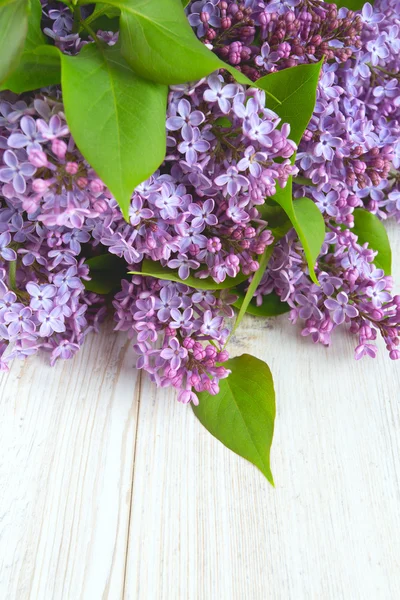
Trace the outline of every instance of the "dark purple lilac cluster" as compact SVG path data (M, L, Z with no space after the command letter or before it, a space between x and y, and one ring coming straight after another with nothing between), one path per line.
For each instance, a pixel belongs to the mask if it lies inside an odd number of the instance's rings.
M309 180L310 186L295 186L295 194L313 196L324 214L338 222L351 226L353 222L352 212L356 206L363 206L381 218L393 216L400 221L399 179L400 157L400 126L399 122L400 92L400 19L400 4L398 0L377 0L373 8L368 1L358 14L317 0L262 1L256 0L202 0L191 3L187 10L189 19L200 38L224 60L233 64L253 80L271 72L325 57L314 114L300 145L296 163L302 177Z

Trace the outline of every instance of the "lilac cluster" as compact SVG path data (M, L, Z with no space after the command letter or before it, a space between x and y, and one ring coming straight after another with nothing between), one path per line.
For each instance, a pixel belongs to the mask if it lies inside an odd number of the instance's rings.
M287 161L296 148L287 138L288 127L277 128L280 119L264 108L263 92L249 93L239 86L226 84L216 75L192 88L183 87L171 91L167 127L169 133L167 157L160 170L136 189L132 197L129 224L124 220L115 200L76 148L58 100L37 96L30 104L4 96L0 104L0 176L2 200L0 211L0 253L1 295L0 332L3 369L13 358L30 356L40 348L51 351L51 364L59 357L70 358L79 349L85 337L105 317L105 302L101 297L85 289L85 282L91 280L85 259L108 251L120 257L128 269L139 270L144 257L176 269L184 281L194 269L196 276L210 276L220 282L241 272L249 274L258 268L257 257L273 239L266 222L260 220L257 208L265 194L274 192L277 179L282 186L296 169ZM218 392L218 379L228 374L221 364L229 357L223 347L229 332L224 321L234 316L230 305L235 297L222 293L198 292L185 285L136 276L117 293L114 304L117 329L128 330L134 337L139 367L147 370L158 384L174 386L181 390L179 397L184 402L197 401L196 391Z
M290 164L289 157L295 152L295 144L288 139L289 127L284 124L278 129L279 120L276 114L266 109L264 93L259 90L246 90L237 84L225 84L221 76L215 74L193 86L177 86L171 90L166 124L168 132L166 160L160 170L135 189L130 210L130 227L121 219L114 218L102 232L100 240L113 253L124 257L128 263L138 263L145 257L177 270L181 279L186 280L192 270L200 278L211 276L217 282L223 282L227 276L234 277L240 272L250 274L258 269L257 257L274 241L266 222L259 218L257 206L263 203L265 197L275 193L277 183L284 188L289 176L297 172L297 168Z
M201 0L190 3L187 9L188 19L198 36L224 60L237 67L253 80L271 72L306 62L313 62L325 57L329 60L343 62L353 55L354 50L361 46L360 35L363 25L360 16L348 11L340 12L334 4L329 4L316 0L305 2L301 0Z
M309 181L309 185L295 186L296 196L311 195L326 216L351 227L353 222L354 207L363 206L381 218L393 216L400 220L399 207L400 128L398 114L400 103L399 71L400 27L400 5L398 0L377 0L373 8L368 2L358 14L317 0L307 3L300 0L244 1L205 0L188 4L188 18L200 37L224 60L235 65L253 80L271 72L325 57L314 114L300 145L296 163L302 178Z
M131 282L123 281L121 291L116 294L114 304L117 323L116 329L129 332L136 340L135 349L138 355L137 368L146 370L157 385L162 387L173 386L179 390L178 400L184 403L192 402L198 404L196 392L205 391L215 395L219 390L218 381L228 375L229 371L220 364L227 360L228 354L223 348L228 336L229 331L225 324L224 318L231 319L234 315L233 309L229 306L236 298L223 291L218 294L207 291L198 291L183 284L153 279L148 277L134 276Z
M293 231L288 234L277 245L268 268L256 293L257 302L261 303L265 294L276 291L282 300L287 302L291 308L290 317L293 323L299 319L304 321L303 336L310 336L314 342L329 345L332 333L336 327L346 323L350 332L358 336L358 344L355 350L356 359L366 356L375 357L377 349L374 343L378 333L383 337L391 360L400 359L400 295L392 295L393 280L373 264L376 253L365 244L361 246L357 241L357 237L349 230L341 231L339 227L327 233L316 267L316 273L320 286L312 283L306 271L301 247Z

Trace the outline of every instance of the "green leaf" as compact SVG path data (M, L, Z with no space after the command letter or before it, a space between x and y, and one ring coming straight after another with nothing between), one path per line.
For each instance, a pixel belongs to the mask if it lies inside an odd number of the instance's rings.
M29 5L28 0L0 0L0 82L1 84L17 65L23 49L28 30L28 25Z
M278 101L272 100L267 102L268 108L276 112L283 122L290 124L291 130L289 137L298 145L310 120L315 106L316 96L316 92L319 76L323 61L316 63L300 65L269 74L257 80L256 85L270 94L276 97Z
M234 333L239 325L245 314L250 303L254 296L255 292L258 287L267 267L268 263L273 251L274 247L275 246L271 245L266 248L259 262L259 268L254 274L242 303L233 328L229 337Z
M313 201L307 198L302 198L298 199L293 202L290 189L278 189L273 199L276 202L283 208L290 220L298 235L304 250L308 265L311 279L317 284L319 284L314 271L315 263L324 240L325 234L325 225L323 217L318 208Z
M386 275L391 275L392 259L392 254L389 239L385 228L382 222L373 214L361 208L357 208L354 212L354 227L351 231L358 236L358 243L362 245L368 241L369 247L378 252L374 262L377 267L383 269Z
M93 13L88 17L84 21L86 25L90 25L94 31L102 30L109 31L119 31L119 24L120 8L101 3L95 5ZM85 31L84 26L82 25L79 31Z
M120 55L118 48L112 47L101 49L95 44L87 44L77 56L62 55L62 80L63 98L67 121L76 144L84 156L111 191L127 219L132 192L135 187L153 173L163 161L166 149L165 115L166 111L167 87L153 82L147 81L138 76Z
M61 66L59 53L54 46L46 45L42 45L30 51L23 53L18 66L4 82L0 87L0 90L8 89L18 94L25 92L60 83L61 79Z
M104 254L84 260L89 267L91 280L84 282L87 290L103 295L108 294L121 287L121 281L127 274L125 261L114 255L110 254Z
M345 7L353 11L357 11L362 9L366 1L362 0L331 0L331 3L335 4L338 8ZM373 4L373 0L371 2L371 4Z
M121 11L120 24L120 33L122 45L122 54L135 71L144 78L161 83L174 84L198 80L221 68L228 70L239 82L248 85L254 85L247 77L232 66L223 62L197 38L188 21L182 5L181 0L107 0L107 4L118 7ZM92 0L83 0L83 3L88 3Z
M259 307L253 299L247 307L246 314L250 314L254 316L263 317L272 317L284 314L290 311L289 305L281 300L279 296L274 291L263 297L263 302ZM233 304L234 307L241 308L245 295L242 291L234 289L233 293L239 297Z
M178 282L197 289L208 290L219 290L232 288L248 279L249 275L240 274L234 278L227 277L223 282L219 283L215 282L211 277L201 279L191 275L186 279L184 280L180 278L177 271L167 267L163 267L160 263L145 259L142 264L142 271L133 271L129 274L148 276L163 280Z
M215 437L230 449L257 466L273 486L273 479L270 466L270 450L273 437L275 413L275 395L272 376L268 365L262 361L247 354L231 359L223 365L232 371L228 378L219 381L220 391L217 395L212 396L205 392L199 393L199 406L193 406L194 413L206 429Z
M268 227L271 231L276 241L282 238L292 228L292 224L283 208L276 203L272 198L266 198L264 204L257 207L261 217L268 222Z
M7 89L19 94L28 91L60 83L61 79L61 66L59 53L55 47L46 44L46 39L41 30L41 26L42 8L40 0L31 0L31 13L29 17L29 23L28 30L24 45L23 52L17 66L7 78L0 87L0 90Z

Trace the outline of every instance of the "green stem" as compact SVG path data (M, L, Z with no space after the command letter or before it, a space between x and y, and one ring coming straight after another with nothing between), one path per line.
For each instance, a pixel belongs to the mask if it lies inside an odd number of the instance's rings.
M15 291L16 291L16 278L17 260L13 261L9 261L9 271L8 273L9 277L9 286L10 290Z
M84 21L81 21L82 26L89 34L96 43L97 44L101 46L102 46L102 43L101 43L93 29Z
M300 185L315 186L312 181L313 180L300 176L296 176L298 177L293 177L293 183L299 184Z

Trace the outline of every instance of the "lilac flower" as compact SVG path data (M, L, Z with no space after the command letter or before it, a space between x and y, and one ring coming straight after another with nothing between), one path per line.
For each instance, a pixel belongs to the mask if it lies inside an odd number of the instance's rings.
M265 147L268 148L272 146L272 139L269 135L275 128L275 123L271 121L262 121L257 114L252 114L248 120L244 122L243 127L244 133L251 139L257 141Z
M80 348L79 344L72 342L68 340L62 340L54 349L51 354L50 363L52 367L59 358L64 359L69 359L73 357Z
M203 97L206 102L217 102L220 109L225 115L231 110L231 104L229 100L235 97L238 91L236 84L231 84L223 85L223 84L220 78L217 74L213 74L208 77L207 81L209 88L204 91Z
M168 266L172 269L178 268L178 274L181 279L184 280L188 278L190 274L190 269L196 269L201 265L197 261L189 259L186 255L182 254L179 258L173 259L168 262Z
M160 210L160 216L165 219L172 219L176 218L178 213L177 209L182 203L182 199L173 187L166 183L162 185L160 192L151 196L150 199Z
M40 337L47 337L51 336L55 332L60 333L65 331L66 329L63 316L61 307L57 306L49 311L45 310L39 310L38 315L38 319L41 324L39 331Z
M7 167L0 168L0 181L7 182L12 182L13 188L17 194L24 194L26 190L26 182L25 178L29 178L35 173L36 169L33 165L28 162L24 162L20 163L15 153L7 149L3 156L3 160Z
M197 152L203 153L207 151L210 146L209 142L201 138L200 130L196 127L194 128L186 129L182 129L182 137L184 141L179 144L178 147L179 152L185 155L186 160L189 165L192 166L197 163L198 157Z
M227 172L219 176L214 180L214 183L220 186L224 186L225 193L229 194L231 196L235 196L239 193L242 188L247 189L249 184L249 180L238 172L237 167L233 166L227 168Z
M11 234L7 231L0 234L0 255L4 260L9 261L16 261L17 257L16 251L8 247L11 241Z
M361 17L364 22L368 25L374 25L383 21L384 17L384 14L377 12L375 12L372 6L369 2L366 2L362 8Z
M359 313L356 307L348 303L349 301L348 295L344 292L339 292L336 299L328 298L324 303L326 307L332 312L332 317L334 322L339 325L339 324L343 323L346 317L353 318L357 317Z
M154 315L155 302L155 298L152 296L144 299L140 298L135 302L136 311L133 316L134 319L138 321L142 321L146 320L150 318Z
M166 127L171 131L175 131L181 129L185 130L186 136L188 139L192 134L192 127L197 127L204 122L205 118L204 114L198 110L191 111L191 105L187 99L181 99L178 104L177 111L180 116L173 116L168 118L166 122Z
M64 137L68 135L69 131L68 127L62 123L61 118L57 115L53 115L48 123L42 119L37 119L36 124L37 128L45 140L53 140Z
M218 340L220 336L220 331L223 321L223 317L213 317L213 314L211 310L206 310L203 316L203 323L201 327L201 332L205 335Z
M375 285L366 288L366 294L370 297L372 302L376 308L381 308L382 304L391 300L391 296L389 292L385 291L386 285L385 280L381 279L375 283Z
M9 324L8 328L8 332L11 337L17 336L20 332L24 332L30 334L34 333L36 328L34 323L31 318L32 316L32 312L31 308L27 307L22 307L14 311L6 312L4 315L4 321Z
M219 27L221 24L220 13L217 5L220 0L207 0L205 1L199 0L192 3L190 7L190 13L188 16L188 20L191 26L197 28L197 36L202 38L205 34L209 26L214 27Z
M53 282L59 289L59 294L62 295L70 290L80 290L84 287L80 279L77 275L77 270L76 266L70 266L65 272L61 272L54 277Z
M183 328L181 329L189 330L193 328L193 324L192 319L193 312L192 308L187 308L181 313L177 308L171 308L171 321L169 325L171 328L176 329Z
M256 56L255 61L256 64L261 67L266 71L270 71L274 66L275 68L275 63L279 60L280 56L277 52L271 52L268 42L265 42L261 48L260 55Z
M37 311L42 309L46 311L51 311L53 304L53 299L57 292L57 288L53 285L39 285L33 282L28 282L26 286L27 291L31 297L30 302L30 306L33 310Z
M171 367L174 371L178 370L180 366L182 361L187 357L188 353L185 347L180 346L178 339L174 337L169 340L169 347L162 350L160 354L161 358L169 361Z
M338 137L333 136L328 133L323 133L320 137L320 141L316 144L314 148L314 152L317 157L323 156L325 160L329 161L333 160L334 154L334 150L342 145L342 140Z
M160 291L159 297L155 298L155 305L154 307L157 312L157 318L163 323L167 321L170 317L171 309L181 307L182 301L171 286L167 287L163 287Z
M226 211L227 216L231 219L236 223L242 223L249 222L250 218L247 212L242 208L247 204L247 200L245 199L238 201L232 197L229 201L228 209Z
M313 192L313 197L316 201L316 204L322 213L326 213L328 215L332 217L338 217L339 211L336 204L338 200L339 196L338 192L333 190L326 194L322 192Z
M366 46L368 51L370 52L370 60L373 66L379 65L380 61L388 57L389 55L389 51L386 45L386 34L382 33L379 37L368 42Z
M202 205L191 203L188 208L190 214L194 216L194 217L191 223L192 227L196 228L200 228L205 224L212 226L216 225L218 222L216 215L213 212L215 203L213 199L207 199Z

